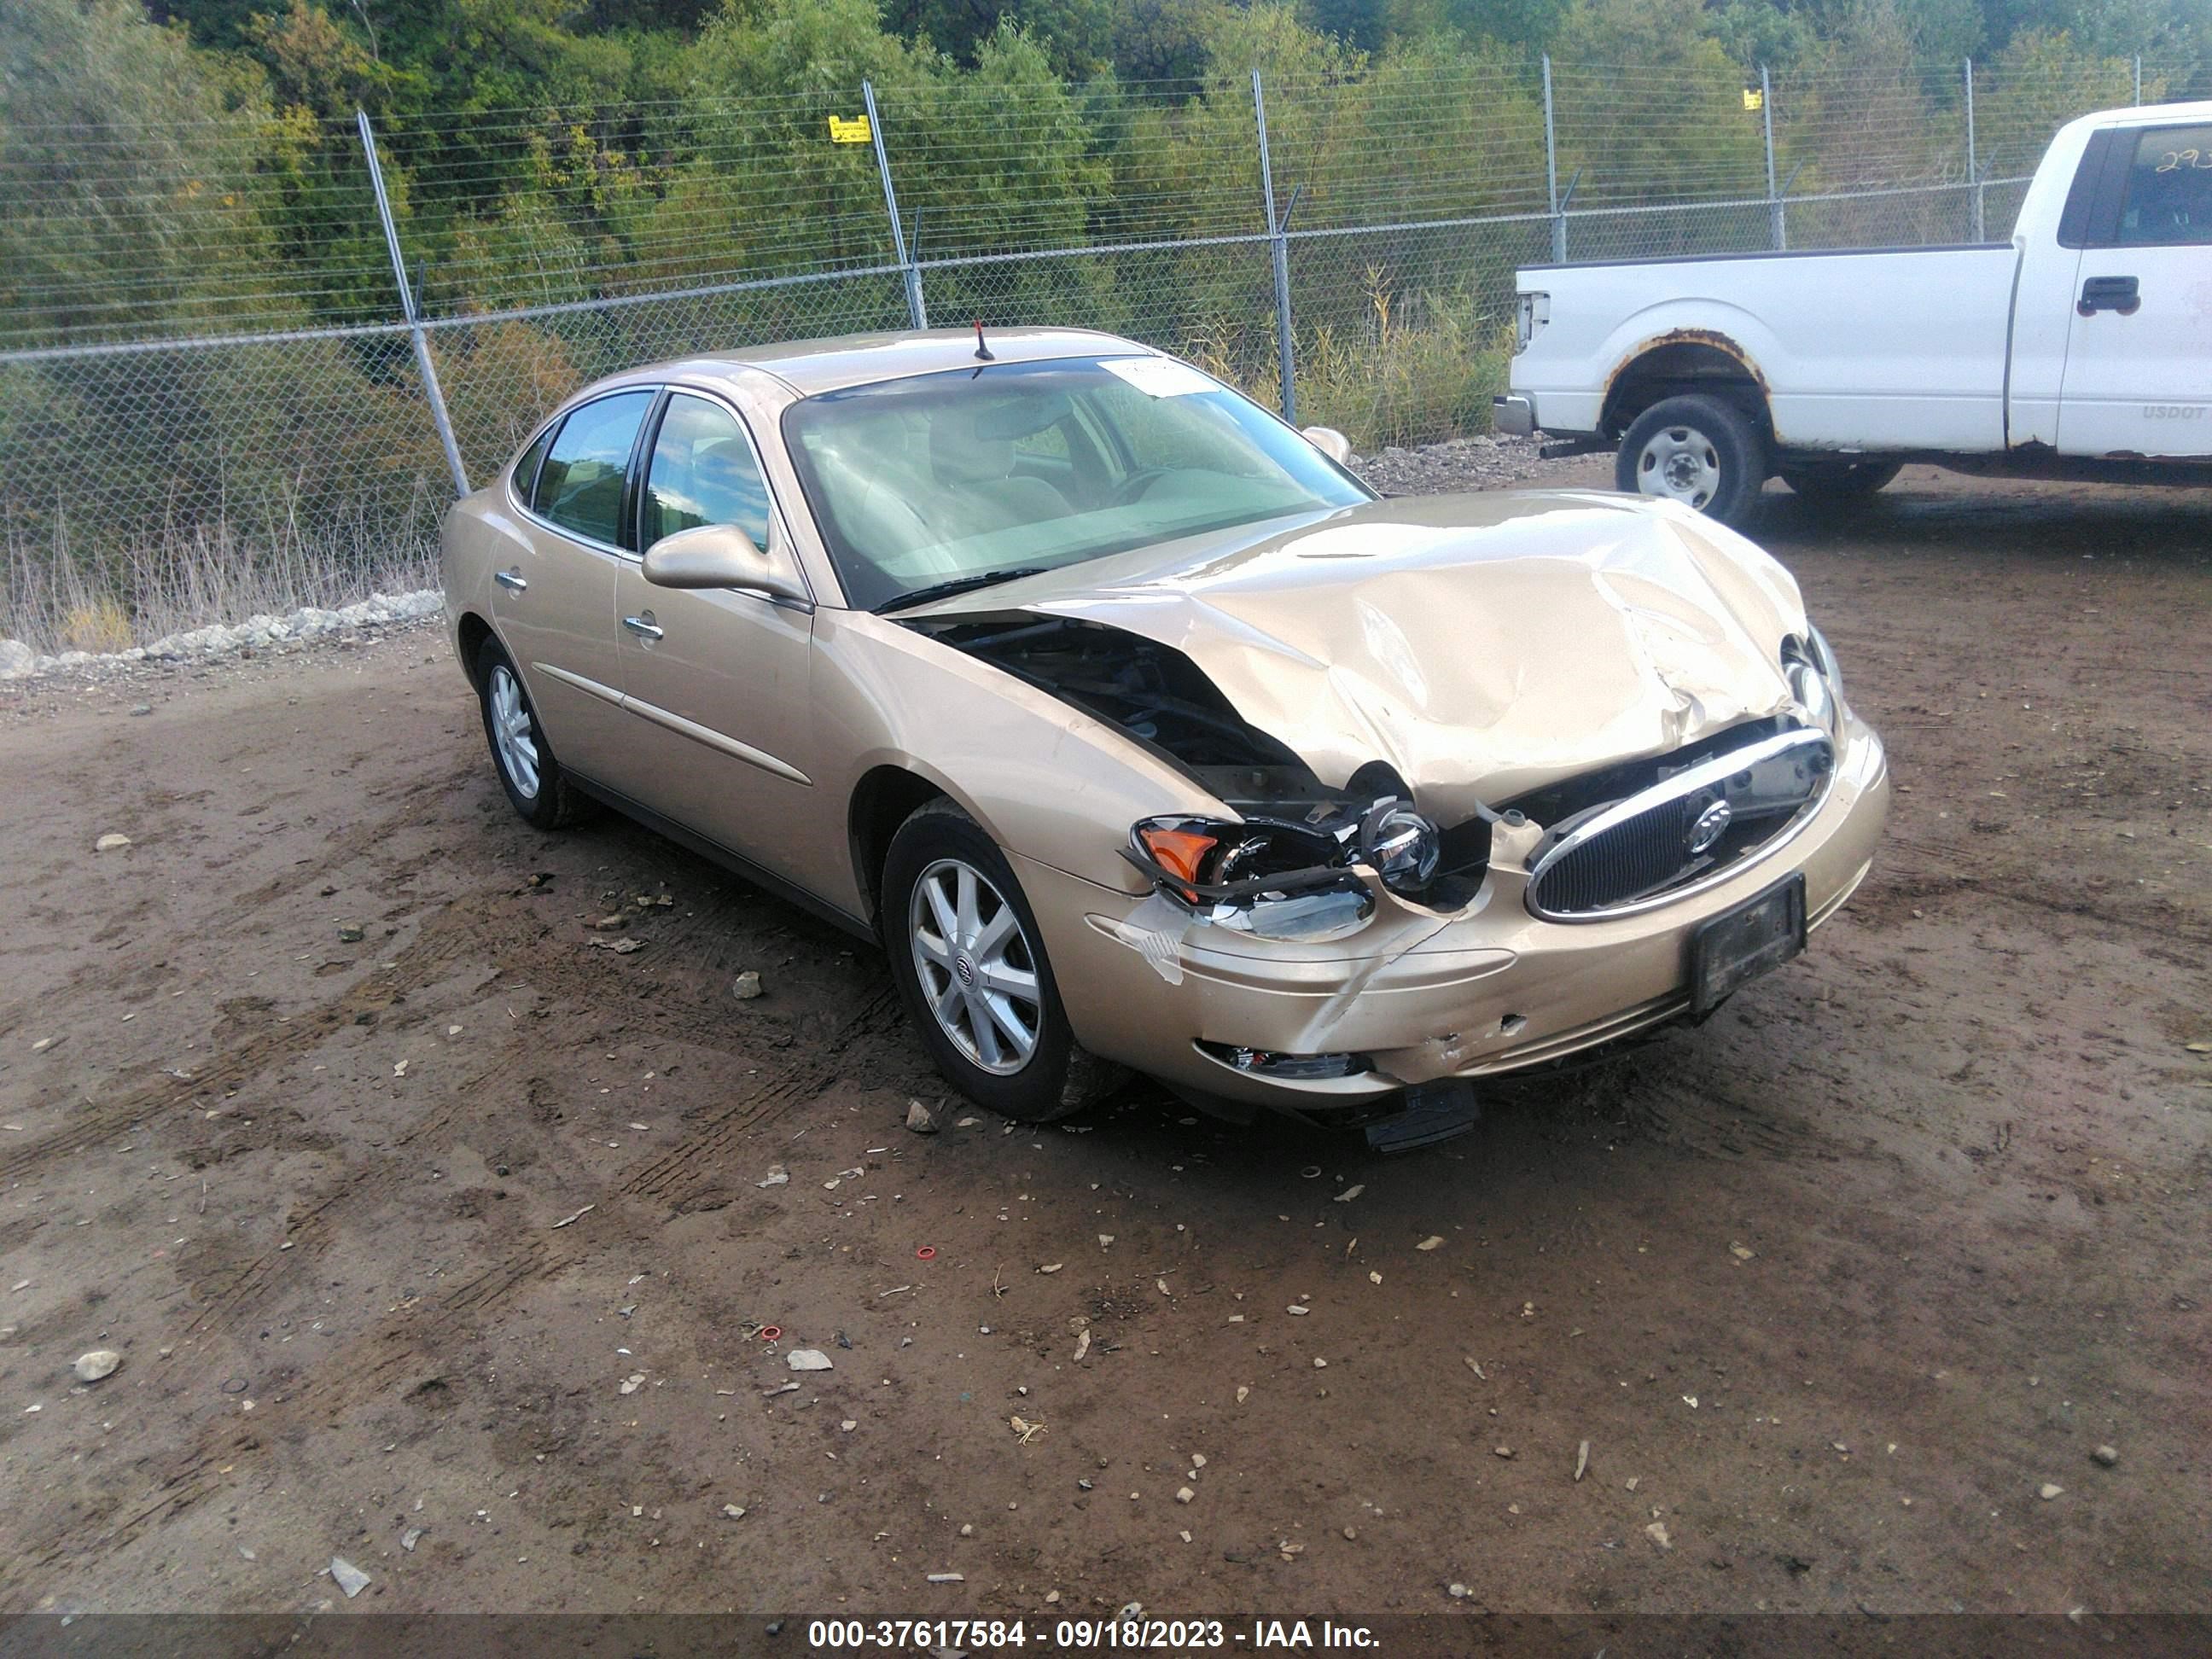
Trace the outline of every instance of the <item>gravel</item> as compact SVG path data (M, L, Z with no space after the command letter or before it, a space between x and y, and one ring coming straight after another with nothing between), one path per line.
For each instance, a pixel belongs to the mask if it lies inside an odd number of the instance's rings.
M1538 439L1480 435L1417 447L1389 447L1372 457L1352 456L1350 465L1371 486L1389 496L1464 492L1518 484L1540 488L1583 462L1579 456L1545 461Z
M179 665L252 657L258 651L290 652L311 644L356 641L368 633L423 623L442 612L444 599L441 590L427 589L396 595L378 594L335 611L306 606L282 617L261 613L233 626L216 624L166 636L149 645L112 654L71 651L52 655L38 655L20 640L0 640L0 683L70 678L102 682L157 678L173 672Z

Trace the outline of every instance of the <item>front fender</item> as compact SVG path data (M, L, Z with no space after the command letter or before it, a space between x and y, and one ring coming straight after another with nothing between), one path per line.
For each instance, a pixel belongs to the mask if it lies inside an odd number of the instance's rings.
M817 613L812 690L818 751L828 775L817 780L839 801L849 801L860 780L878 767L893 766L921 778L957 802L1006 851L1111 889L1140 895L1146 883L1120 854L1129 825L1142 817L1167 813L1228 815L1228 808L1175 767L1147 752L1122 732L994 667L894 622L864 611L824 610Z

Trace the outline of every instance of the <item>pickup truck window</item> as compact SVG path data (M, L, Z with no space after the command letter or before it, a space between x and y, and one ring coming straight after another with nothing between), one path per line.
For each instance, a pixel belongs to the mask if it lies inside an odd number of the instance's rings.
M2144 130L2137 137L2114 242L2128 246L2195 246L2212 244L2212 124Z

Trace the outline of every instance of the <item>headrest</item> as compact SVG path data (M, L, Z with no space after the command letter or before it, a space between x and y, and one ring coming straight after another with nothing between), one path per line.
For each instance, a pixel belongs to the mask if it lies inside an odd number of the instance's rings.
M939 413L931 424L931 462L939 481L948 483L990 482L1006 478L1013 465L1014 445L1012 437L988 436L978 431L978 411L945 410Z

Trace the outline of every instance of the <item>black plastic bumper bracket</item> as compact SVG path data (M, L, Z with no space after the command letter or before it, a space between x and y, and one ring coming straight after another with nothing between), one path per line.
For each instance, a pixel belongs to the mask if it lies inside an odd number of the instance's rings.
M1364 1133L1370 1146L1379 1152L1397 1152L1433 1145L1470 1131L1480 1119L1480 1103L1472 1082L1448 1079L1410 1087L1401 1097L1405 1109L1396 1115L1366 1125Z

